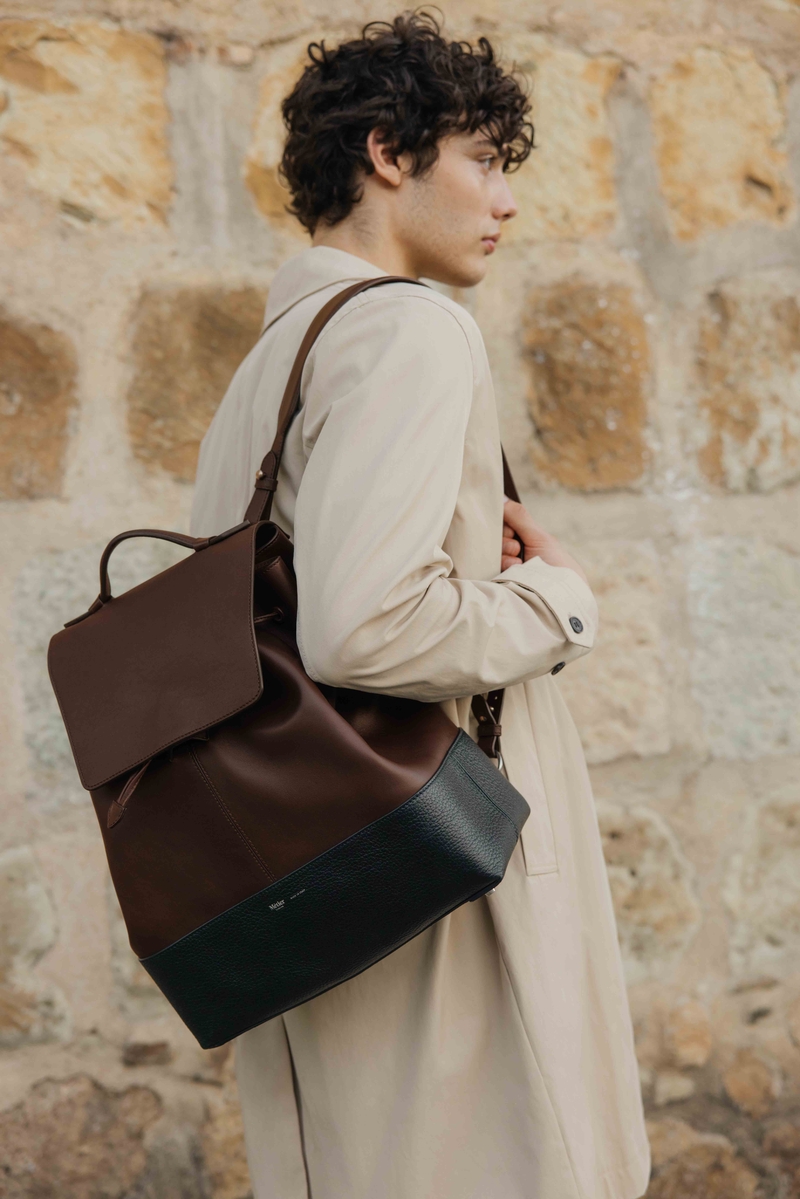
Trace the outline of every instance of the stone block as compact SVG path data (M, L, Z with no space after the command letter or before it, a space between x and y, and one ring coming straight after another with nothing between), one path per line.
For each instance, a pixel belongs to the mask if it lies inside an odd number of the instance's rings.
M724 1072L722 1078L726 1093L739 1109L751 1117L758 1119L765 1117L780 1093L780 1077L776 1070L769 1065L751 1049L743 1048L738 1050L733 1061Z
M23 721L31 769L31 780L27 795L42 811L52 811L66 804L91 802L79 782L64 726L47 672L47 649L50 638L69 620L86 610L98 593L98 565L104 546L103 542L73 548L45 550L27 561L15 583L12 611L12 632L24 704ZM124 543L114 554L110 572L114 591L117 595L177 561L186 552L159 541L136 540Z
M788 1199L796 1199L800 1194L800 1127L796 1121L779 1120L766 1129L762 1146L765 1159L778 1174L785 1189L781 1192Z
M692 1078L674 1071L664 1071L658 1073L655 1078L653 1103L657 1106L664 1106L668 1104L682 1101L688 1098L695 1092L696 1086L695 1082Z
M69 1014L62 996L56 988L38 979L34 971L35 965L55 942L57 934L54 911L31 850L25 846L0 853L0 1046L7 1048L19 1045L64 1038L69 1032Z
M664 1027L665 1046L670 1059L677 1067L700 1067L706 1064L710 1056L713 1042L711 1024L708 1010L705 1005L697 1001L692 1001L679 1005L668 1013Z
M23 1102L0 1115L0 1159L3 1163L3 1199L123 1199L145 1168L144 1132L160 1117L161 1102L152 1090L136 1086L120 1092L108 1090L84 1074L62 1080L47 1079L37 1082Z
M280 48L270 56L267 72L261 82L251 141L243 166L245 182L259 211L276 227L288 229L302 236L302 225L286 210L292 197L279 176L279 167L283 151L285 132L281 111L282 100L290 93L309 61L305 46L313 39L309 36ZM336 37L327 34L326 39L333 45Z
M612 140L605 101L620 71L620 62L606 55L590 57L572 49L556 46L539 36L509 38L505 55L531 83L536 148L519 170L508 177L520 212L503 230L504 241L567 239L604 236L612 230L617 216Z
M674 234L679 240L686 241L742 221L761 221L780 226L789 223L794 214L794 200L789 180L784 142L785 122L783 89L748 48L731 45L721 48L699 46L677 59L653 81L650 98L658 168Z
M674 1117L665 1116L657 1120L647 1121L646 1128L651 1150L652 1167L657 1170L669 1162L682 1155L689 1149L703 1144L713 1146L721 1150L733 1148L727 1138L718 1134L700 1133L685 1121Z
M238 366L259 337L265 305L265 293L253 287L214 288L164 287L144 291L135 313L132 355L134 375L127 398L129 435L135 456L149 468L161 468L179 481L190 482L194 479L200 442Z
M787 1013L787 1027L792 1040L796 1047L800 1047L800 998L794 1001Z
M763 540L724 536L696 540L687 551L688 606L693 645L691 663L692 689L704 717L706 739L714 756L725 758L749 758L800 751L800 560L794 555Z
M170 1119L160 1121L159 1128L147 1133L146 1141L148 1150L147 1165L130 1190L125 1192L123 1199L213 1199L209 1191L207 1173L204 1165L196 1126L189 1122L176 1124Z
M6 110L0 117L0 137L7 152L23 162L31 186L57 200L65 212L83 221L119 219L125 224L165 222L171 199L172 172L167 143L168 112L164 97L166 69L161 42L154 36L81 20L62 25L39 20L19 21L0 22L0 75L9 97Z
M61 493L70 420L76 401L77 361L71 342L63 335L43 325L22 321L0 308L0 499L30 499L57 496Z
M530 292L524 312L524 348L529 375L528 406L536 432L531 454L542 479L581 491L601 491L630 486L642 479L648 455L645 440L650 359L645 321L633 291L616 283L601 285L576 275L563 281Z
M583 546L577 551L598 601L600 612L600 633L594 650L556 677L578 727L588 761L594 765L628 755L644 756L668 752L670 745L669 703L661 625L662 575L659 561L652 543L614 541Z
M166 1066L172 1062L174 1054L168 1041L128 1041L123 1048L122 1057L123 1064L130 1067Z
M210 1093L207 1101L208 1117L201 1131L201 1143L205 1167L210 1183L210 1195L215 1199L251 1199L252 1191L245 1150L243 1122L234 1080L229 1077L227 1084L222 1090Z
M655 1173L647 1192L647 1199L755 1199L760 1179L744 1160L736 1154L732 1146L702 1143L692 1146Z
M731 916L730 949L731 965L736 978L747 980L753 976L764 975L777 979L790 977L796 970L800 943L800 877L796 868L800 851L800 804L795 777L761 798L757 795L745 814L740 831L739 849L731 855L722 890L723 898Z
M800 276L770 271L721 282L708 296L700 320L697 354L697 404L701 425L694 432L699 435L699 462L704 474L713 483L734 492L767 491L800 479Z
M670 831L657 814L642 808L628 809L598 801L597 810L627 981L634 983L666 973L683 952L699 924L700 910L695 896L690 867Z

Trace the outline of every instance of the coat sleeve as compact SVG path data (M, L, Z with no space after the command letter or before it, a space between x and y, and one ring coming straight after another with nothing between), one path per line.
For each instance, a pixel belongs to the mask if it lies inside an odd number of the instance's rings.
M326 684L434 701L460 697L523 681L586 653L592 645L598 616L592 592L575 572L535 558L485 581L451 578L453 563L442 547L455 510L461 476L467 422L473 395L473 363L469 340L457 317L433 299L385 294L348 307L326 328L309 360L304 381L303 438L307 461L297 499L294 533L299 598L298 645L309 676ZM498 560L501 520L498 512Z

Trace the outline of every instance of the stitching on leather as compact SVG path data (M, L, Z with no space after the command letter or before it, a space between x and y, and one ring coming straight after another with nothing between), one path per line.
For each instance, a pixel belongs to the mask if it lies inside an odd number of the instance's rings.
M146 757L153 757L165 749L191 737L195 733L214 726L243 710L260 698L263 688L255 633L252 627L252 619L254 555L250 565L250 581L247 605L252 629L251 649L259 677L259 686L256 692L244 702L210 722L205 722L183 733L179 737L169 739L143 757L135 760L96 783L88 785L83 784L87 790L95 790L129 770L142 763ZM57 688L50 678L60 709L61 703ZM72 744L68 726L65 718L64 720L70 744ZM253 555L255 551L255 532L253 538Z
M471 783L475 786L489 803L508 821L518 838L520 834L520 830L513 820L503 808L498 805L462 763L456 758L454 758L454 763Z
M252 842L228 808L218 790L205 769L197 757L195 749L191 747L190 755L207 788L214 798L228 821L244 843L263 871L273 883L279 881L267 865Z

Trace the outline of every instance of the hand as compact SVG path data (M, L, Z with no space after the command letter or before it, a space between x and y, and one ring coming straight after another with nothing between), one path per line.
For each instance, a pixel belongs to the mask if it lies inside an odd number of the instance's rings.
M522 504L507 499L504 505L504 519L501 567L503 571L537 556L550 565L567 567L575 571L584 581L588 582L584 571L574 558L561 546L557 539L538 526Z

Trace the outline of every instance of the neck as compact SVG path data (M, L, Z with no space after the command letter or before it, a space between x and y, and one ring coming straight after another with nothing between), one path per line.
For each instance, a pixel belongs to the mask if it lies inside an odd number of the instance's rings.
M415 263L410 248L396 235L387 222L373 219L365 219L367 214L356 211L335 226L319 225L312 238L312 246L328 246L356 256L383 270L388 274L419 278L420 272Z

